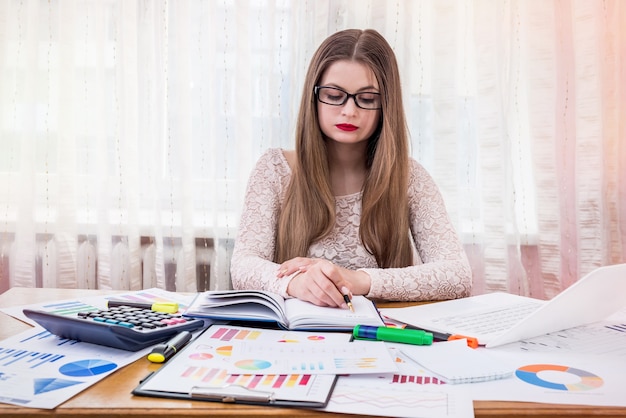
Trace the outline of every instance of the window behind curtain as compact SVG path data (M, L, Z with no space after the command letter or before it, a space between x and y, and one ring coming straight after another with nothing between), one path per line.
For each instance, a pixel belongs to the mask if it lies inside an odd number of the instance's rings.
M68 1L10 0L0 4L0 290L13 286L91 287L131 289L154 286L185 291L229 287L228 266L248 175L258 156L269 147L293 148L293 133L305 70L313 51L328 34L349 27L378 29L395 49L400 67L413 156L428 169L441 189L451 217L471 258L477 293L499 289L548 298L597 265L624 261L626 238L623 175L626 159L620 115L624 114L623 59L626 7L621 1L557 2L529 1L320 1L153 1L91 0Z

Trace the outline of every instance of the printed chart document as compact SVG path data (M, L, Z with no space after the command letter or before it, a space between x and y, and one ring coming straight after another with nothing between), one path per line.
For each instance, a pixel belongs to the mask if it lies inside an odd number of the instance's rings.
M486 350L491 354L509 362L513 368L513 377L495 382L487 382L469 385L474 400L499 400L529 402L626 407L626 398L624 392L626 369L626 309L622 309L605 320L595 323L572 328Z
M185 316L218 320L235 321L248 321L271 322L284 329L295 330L333 330L350 331L357 325L385 326L374 303L363 296L354 296L352 300L354 312L341 308L322 307L295 298L285 299L278 295L270 292L251 290L228 290L226 291L210 291L199 293L188 309L184 312Z
M529 352L560 352L581 355L596 355L605 358L614 357L616 361L626 362L626 308L603 320L593 323L551 333L498 347L499 350Z
M294 350L298 347L306 352L316 348L322 349L328 345L349 342L351 335L344 333L298 332L285 330L265 329L213 324L147 379L140 383L132 394L139 395L171 398L272 405L281 406L323 407L327 403L335 383L337 376L333 374L315 374L309 368L294 370L290 373L282 374L264 373L272 366L272 358L262 355L250 355L244 352L243 357L236 357L236 345L244 343L279 344ZM233 374L228 371L231 366L235 367L238 373Z
M427 370L404 356L401 351L408 345L395 343L384 343L398 368L398 372L390 373L353 374L339 376L329 402L323 410L330 412L372 416L439 418L474 418L473 402L470 396L469 385L449 385Z
M264 374L308 373L315 374L359 374L389 372L396 372L397 368L382 341L354 341L350 342L319 344L286 344L279 342L260 343L256 342L243 342L233 346L232 361L228 363L227 370L232 373L244 373L250 358L263 358L262 369Z
M146 355L150 349L133 352L60 338L38 326L0 342L0 402L26 407L52 409L124 366Z
M609 406L626 407L624 387L626 372L626 361L612 357L579 354L563 352L518 352L513 355L509 352L507 357L515 363L512 378L465 385L470 391L472 399L477 400L530 402L560 404ZM503 347L497 347L488 351L498 355Z
M499 292L411 307L381 309L381 315L423 329L477 338L480 344L490 348L602 320L626 306L626 279L626 264L617 264L597 268L547 302L532 298Z

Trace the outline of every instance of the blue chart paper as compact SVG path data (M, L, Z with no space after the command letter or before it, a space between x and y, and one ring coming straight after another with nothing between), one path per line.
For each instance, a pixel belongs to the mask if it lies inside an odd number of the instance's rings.
M54 408L110 374L136 360L146 356L150 348L133 352L60 338L51 334L23 314L23 309L27 308L64 315L73 315L77 313L105 308L109 299L118 299L136 302L150 303L167 301L178 303L180 311L186 308L194 296L153 288L139 291L121 292L110 295L86 297L78 299L57 300L34 304L1 308L2 312L36 327L22 333L0 341L0 402L26 407L50 409Z
M52 409L116 370L146 355L147 351L131 352L64 339L51 334L39 326L0 342L0 402L26 407Z

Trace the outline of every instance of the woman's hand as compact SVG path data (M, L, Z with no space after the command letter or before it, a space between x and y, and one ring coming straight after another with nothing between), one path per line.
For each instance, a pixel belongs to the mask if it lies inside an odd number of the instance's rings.
M283 277L294 275L287 288L287 293L291 296L320 306L341 307L348 309L343 296L345 294L351 295L356 294L360 295L369 293L370 279L368 274L362 271L355 271L340 267L327 260L311 258L297 257L281 264L277 277Z

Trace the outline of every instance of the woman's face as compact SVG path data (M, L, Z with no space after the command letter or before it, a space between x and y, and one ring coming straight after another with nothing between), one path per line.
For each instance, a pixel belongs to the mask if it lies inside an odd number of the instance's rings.
M381 110L364 109L356 105L354 97L349 97L343 105L332 105L317 101L319 124L324 136L329 140L345 144L361 144L373 135L378 125ZM366 93L379 93L379 86L371 69L365 65L354 61L342 60L334 63L326 70L320 81L319 86L326 87L332 87L339 90L325 89L318 90L318 97L331 102L342 96L342 91L349 94ZM363 94L357 99L363 107L381 107L374 104L380 103L380 96Z

